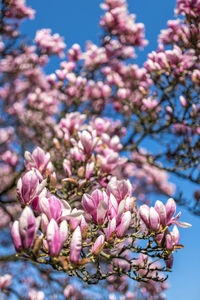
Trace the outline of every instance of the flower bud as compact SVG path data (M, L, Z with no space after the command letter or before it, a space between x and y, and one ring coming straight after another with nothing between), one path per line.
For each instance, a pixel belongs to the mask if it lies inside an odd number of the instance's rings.
M81 234L80 227L78 226L73 233L72 236L70 244L70 261L76 263L79 261L80 254L82 246L82 238Z
M22 247L22 243L20 234L19 229L19 221L16 220L16 222L15 220L12 226L11 233L12 238L16 251L19 251Z
M35 171L33 170L26 172L25 174L22 178L22 179L20 178L17 183L17 193L20 201L23 205L30 204L38 194L37 190L39 185L39 179Z
M58 256L60 252L61 248L61 244L60 233L59 228L57 222L53 219L52 218L47 228L47 239L49 251L51 256Z
M179 244L180 234L177 226L175 225L172 230L171 235L172 233L172 239L174 244L177 245Z
M165 239L166 248L169 250L173 250L173 248L172 237L170 233L167 233Z
M26 251L27 250L32 247L39 225L37 222L32 210L31 209L30 207L26 207L23 211L19 219L19 230L22 242L23 247Z
M117 236L121 238L122 237L124 236L130 225L131 221L131 215L130 211L128 211L124 213L123 214L121 218L121 221L117 228Z
M83 150L84 153L89 156L91 155L97 143L97 138L93 138L93 137L88 131L84 130L85 131L79 132L80 143L81 141L80 146Z
M86 167L85 176L87 180L88 178L88 181L93 173L95 165L94 162L90 162L92 163L87 163Z
M155 204L155 209L159 215L161 225L162 224L165 228L166 224L166 210L165 206L161 201L157 200Z
M106 202L107 201L102 200L99 204L97 210L97 223L99 224L103 224L106 216L107 215L108 205Z
M149 215L150 225L151 229L157 231L159 229L160 223L160 219L158 214L156 210L152 207L150 209Z
M176 211L176 205L175 201L171 198L169 198L166 203L165 205L166 209L166 222L168 223L174 215Z
M62 212L62 206L61 202L57 197L53 196L52 196L47 199L48 198L42 198L40 201L39 205L41 212L45 213L49 220L53 219L56 220L61 216Z
M93 246L92 247L92 254L97 255L99 254L102 249L104 245L105 237L104 235L100 235L96 240Z
M66 241L68 236L68 225L66 220L63 220L60 224L59 228L60 234L60 238L61 248L62 248Z
M106 238L108 242L111 237L112 237L116 230L116 218L113 218L110 222L109 220L108 228L104 229L104 230L106 234Z
M44 213L42 213L41 220L41 228L43 233L46 233L48 225L49 225L49 221L47 217Z
M111 181L109 183L107 187L107 192L109 196L112 193L116 199L118 203L122 200L126 198L127 196L131 196L132 194L132 186L129 180L117 180L114 176Z
M142 205L139 209L139 213L140 217L148 229L150 225L150 208L148 206L144 204L145 205Z

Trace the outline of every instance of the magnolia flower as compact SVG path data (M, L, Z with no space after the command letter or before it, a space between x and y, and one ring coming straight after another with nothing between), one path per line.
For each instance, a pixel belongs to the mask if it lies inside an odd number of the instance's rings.
M77 263L79 259L82 246L82 238L81 234L80 227L78 226L73 233L72 236L70 244L70 261L76 263Z
M45 197L40 200L39 205L40 211L46 215L49 221L53 218L58 223L62 222L64 220L70 220L71 218L75 218L81 216L83 213L83 211L75 209L73 211L70 206L67 202L67 201L60 199L52 195L49 198L45 198ZM45 220L45 217L43 217L43 220Z
M32 153L32 155L30 152L26 151L25 154L25 165L27 170L29 170L33 168L37 169L42 175L46 172L47 169L51 172L49 173L53 173L53 167L51 162L50 161L50 155L49 153L45 153L45 151L39 147L36 147Z
M68 225L66 221L65 220L60 223L60 225L58 225L56 221L52 218L47 228L47 235L46 233L47 238L48 248L51 256L57 256L59 255L62 248L67 239L68 235Z
M109 241L109 239L113 236L116 231L116 218L114 217L113 219L109 221L108 227L104 229L104 233L105 231L107 241Z
M96 240L93 246L92 247L92 251L91 249L92 254L98 255L102 249L104 245L105 237L104 235L100 235Z
M128 211L124 213L123 214L121 217L120 223L117 228L117 236L121 238L124 236L129 227L131 223L131 215L130 211Z
M85 211L92 216L93 220L98 224L103 224L105 219L107 215L108 209L108 198L107 194L103 191L97 189L93 191L91 195L88 194L84 194L82 200L82 205Z
M40 184L38 174L36 170L31 170L27 172L26 172L24 176L18 180L17 185L17 191L18 197L22 205L23 204L24 205L34 203L32 202L37 202L40 195L44 190L47 181L45 180L43 180Z
M79 147L86 155L90 156L94 150L94 149L97 145L98 141L98 137L95 137L95 134L92 134L85 130L83 131L78 133L79 135L79 139L80 139L79 143Z
M19 221L15 221L12 226L11 233L14 245L15 245L16 251L18 251L21 249L27 250L31 248L32 247L39 227L40 221L40 216L36 219L31 208L27 206L22 212L21 217L20 215Z
M116 177L112 177L112 178L107 187L107 192L109 196L112 193L115 197L118 203L127 197L132 195L132 186L129 180L117 180Z

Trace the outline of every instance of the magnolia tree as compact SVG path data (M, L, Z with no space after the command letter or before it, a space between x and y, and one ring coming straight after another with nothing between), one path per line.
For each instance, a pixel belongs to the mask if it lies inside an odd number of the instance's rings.
M166 279L173 266L173 253L183 247L179 242L179 226L189 228L190 224L180 221L180 213L176 214L176 201L189 205L198 215L200 195L197 185L200 181L199 151L200 147L200 109L198 95L200 91L200 0L177 0L174 20L168 21L168 28L161 31L158 40L158 49L149 54L142 68L134 62L136 48L145 47L144 25L136 22L135 15L128 13L126 0L106 0L100 5L103 10L100 25L102 33L98 45L88 41L84 50L76 43L67 51L63 38L47 29L37 30L34 41L27 41L18 28L22 20L34 17L35 11L22 0L3 0L1 4L0 27L0 83L1 112L0 125L0 225L1 231L0 264L1 268L0 287L4 299L99 299L149 299L164 299L164 291L167 287ZM171 173L194 184L194 200L189 202L168 178ZM47 76L43 71L53 55L61 59L59 68ZM165 203L158 200L154 203L155 195L166 195ZM102 296L97 296L97 288L103 288ZM133 287L131 278L137 282ZM89 284L95 285L89 289Z

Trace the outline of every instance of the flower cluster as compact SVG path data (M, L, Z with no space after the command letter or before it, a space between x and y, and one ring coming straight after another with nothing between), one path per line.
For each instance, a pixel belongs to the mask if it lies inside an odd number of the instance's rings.
M126 1L118 0L106 0L104 4L101 5L104 10L106 10L105 15L101 18L100 25L106 29L111 35L118 37L119 41L123 44L128 44L136 46L146 46L147 42L144 38L144 25L141 23L134 23L135 15L128 14L127 8Z
M43 53L50 55L59 55L61 58L64 54L63 50L64 51L66 47L65 43L64 43L62 38L57 34L51 35L51 30L49 29L42 29L36 32L35 41L36 43L40 48Z
M177 226L184 227L190 227L191 225L187 223L178 221L180 217L181 213L179 212L175 218L174 215L176 211L176 205L175 201L171 198L169 198L165 205L162 202L157 200L154 207L150 207L150 208L146 205L142 205L139 210L140 216L146 227L150 232L156 232L155 239L157 244L166 247L167 250L172 251L178 247L179 247L179 243L180 235ZM171 233L168 228L172 225L174 225ZM167 265L171 266L168 261L167 259Z
M177 2L177 6L176 10L175 10L177 14L181 14L192 17L193 18L198 18L200 14L200 4L198 0L191 0L193 1L187 0L178 0Z
M155 258L160 251L167 267L172 267L172 254L179 246L179 233L176 225L171 232L167 228L173 224L188 228L189 224L178 221L180 214L173 218L176 209L176 205L173 199L169 199L165 206L161 201L157 201L154 208L143 204L138 210L136 206L135 199L132 195L133 189L129 180L119 180L115 177L111 176L109 181L106 185L96 181L96 188L86 184L92 181L86 164L86 173L78 169L79 182L72 177L73 172L68 161L63 161L65 170L71 177L61 180L62 185L56 187L56 195L54 195L55 185L60 175L55 174L49 153L45 153L41 148L36 148L32 154L26 151L25 160L27 170L17 184L18 199L24 208L19 219L13 223L11 233L16 250L22 255L27 255L41 262L44 253L47 258L43 262L53 264L55 268L62 269L66 272L73 270L85 270L88 275L87 281L90 282L89 265L96 264L100 257L111 261L111 271L105 274L101 273L100 280L114 274L120 268L129 272L134 271L137 281L137 276L141 276L134 258L129 250L133 248L140 253L142 248L137 248L136 240L143 239L148 239L155 243ZM88 164L88 160L98 143L98 138L94 137L86 131L78 134L79 141L77 145L77 152L81 158L80 162ZM85 118L79 119L79 123L74 122L76 115L70 114L71 119L64 123L69 134L79 127ZM142 277L155 279L153 275L149 277L148 273L142 272ZM66 183L71 186L70 193L66 194ZM140 218L144 223L148 230L144 230ZM148 255L148 246L142 250ZM54 179L54 188L50 187ZM157 270L165 270L160 266ZM97 130L102 131L101 125ZM88 194L87 188L92 189ZM85 176L85 184L83 179Z
M3 0L3 4L7 5L7 4L9 5L9 9L5 12L6 17L12 19L22 19L27 18L27 17L31 19L34 18L35 11L30 7L26 6L25 0L14 0L6 1L8 0Z

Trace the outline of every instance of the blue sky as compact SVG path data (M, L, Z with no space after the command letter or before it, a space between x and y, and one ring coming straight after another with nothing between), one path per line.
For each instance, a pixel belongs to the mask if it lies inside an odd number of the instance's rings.
M73 43L78 42L83 48L86 40L90 40L98 44L98 35L100 32L98 25L99 17L102 13L99 7L101 1L97 0L61 0L57 1L49 0L30 0L26 2L36 10L36 16L35 20L23 23L23 32L27 33L29 36L34 37L36 30L43 28L51 28L54 33L58 32L60 35L65 37L65 42L69 48ZM169 283L171 287L167 293L167 300L175 300L179 298L182 300L196 300L200 299L200 280L199 276L200 262L199 256L200 242L199 234L200 224L200 217L195 217L186 210L181 207L182 212L182 220L192 224L192 228L188 229L181 229L181 242L186 247L175 255L174 270L169 276ZM157 41L157 37L161 29L166 27L167 20L173 18L173 10L175 6L175 0L170 0L166 1L156 0L151 1L147 0L128 0L129 10L137 15L137 22L144 22L146 29L146 36L149 41L149 45L143 51L139 52L136 62L141 65L147 56L148 52L156 49ZM180 185L184 186L184 193L190 198L192 186L179 181ZM55 70L57 61L53 59L53 62L48 69L48 72Z

